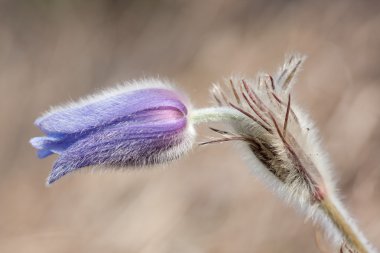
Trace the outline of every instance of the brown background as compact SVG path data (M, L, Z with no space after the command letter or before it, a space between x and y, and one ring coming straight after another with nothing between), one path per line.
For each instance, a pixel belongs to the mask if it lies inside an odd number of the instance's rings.
M208 90L212 82L219 81L233 72L253 76L258 70L274 71L288 52L298 51L309 55L295 90L299 102L309 111L316 122L335 168L344 201L369 239L380 249L380 84L380 7L377 1L217 1L169 1L147 0L125 1L62 1L33 0L29 1L0 1L0 252L50 252L142 252L146 253L261 252L318 252L312 226L268 191L248 170L235 150L227 144L196 148L190 155L166 168L128 172L78 173L64 178L50 188L43 186L55 157L38 161L28 139L41 133L33 125L34 119L51 106L79 97L121 81L147 76L167 77L190 94L195 105L199 107L209 104ZM203 138L211 133L204 128L200 128Z

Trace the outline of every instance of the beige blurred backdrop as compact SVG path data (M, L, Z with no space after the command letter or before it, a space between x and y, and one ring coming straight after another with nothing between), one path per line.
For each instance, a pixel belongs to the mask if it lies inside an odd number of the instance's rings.
M307 54L308 58L295 88L296 98L310 113L319 129L335 171L345 203L368 238L380 249L380 71L380 6L378 1L238 1L228 0L192 1L146 0L124 1L50 1L46 0L14 1L0 1L0 252L34 253L55 252L169 253L319 252L312 225L272 194L249 171L237 152L229 144L213 145L195 149L191 154L165 168L120 172L77 173L67 176L48 189L44 184L55 157L39 160L27 140L40 133L32 121L51 106L72 100L122 81L149 76L167 77L190 95L195 106L204 106L210 103L208 91L210 84L234 73L254 76L258 71L275 71L286 53L297 51ZM212 134L203 126L199 141Z

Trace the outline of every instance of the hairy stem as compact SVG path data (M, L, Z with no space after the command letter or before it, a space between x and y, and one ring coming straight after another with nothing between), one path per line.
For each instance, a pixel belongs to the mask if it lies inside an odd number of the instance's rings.
M327 197L320 202L322 207L324 211L338 229L341 233L346 243L359 253L370 253L370 251L364 240L352 223L347 218L332 200Z
M244 116L237 113L235 109L228 107L208 107L210 108L205 108L193 110L191 114L190 113L190 118L195 124L211 122L220 122L228 120L245 120Z

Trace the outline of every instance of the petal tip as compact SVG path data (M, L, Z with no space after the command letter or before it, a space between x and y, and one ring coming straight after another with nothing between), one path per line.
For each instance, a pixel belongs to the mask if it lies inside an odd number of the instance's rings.
M39 127L42 119L41 118L43 117L39 117L34 121L34 125Z
M40 138L42 137L34 137L30 139L29 142L34 148L39 149L40 149Z
M64 176L69 173L75 170L76 168L66 164L66 165L61 163L59 158L54 165L46 181L46 185L50 185L57 181Z
M45 183L45 186L50 188L51 187L53 182L51 182L50 177L48 178L47 179Z
M47 141L51 140L51 138L45 137L34 137L29 140L29 142L31 145L33 147L38 150L37 153L38 158L42 159L54 153L51 151L46 143L47 143Z
M49 187L55 182L63 176L63 174L62 176L59 172L58 174L52 172L51 174L50 172L50 174L46 180L46 181L45 185Z
M38 150L37 153L38 158L42 159L48 157L48 156L53 154L53 152L49 150L41 149L42 150Z

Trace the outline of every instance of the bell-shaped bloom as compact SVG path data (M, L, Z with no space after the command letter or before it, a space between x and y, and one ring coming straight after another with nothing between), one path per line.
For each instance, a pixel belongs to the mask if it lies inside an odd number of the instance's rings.
M195 133L193 127L188 121L188 107L183 96L166 84L159 80L149 79L121 86L115 89L101 93L71 104L53 109L35 121L36 125L43 131L46 136L32 138L30 142L38 151L38 157L44 158L54 153L59 155L53 167L47 182L49 185L68 173L83 167L99 165L109 167L131 167L152 165L167 162L177 158L190 149L193 143Z

